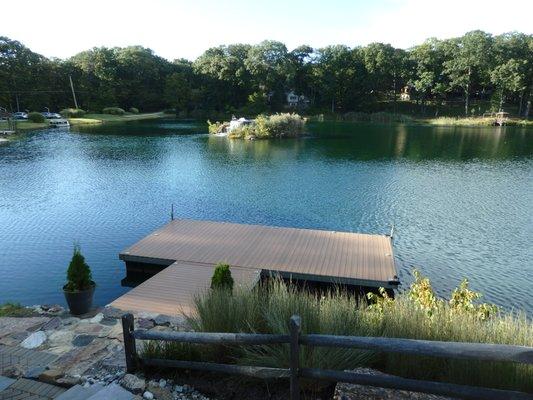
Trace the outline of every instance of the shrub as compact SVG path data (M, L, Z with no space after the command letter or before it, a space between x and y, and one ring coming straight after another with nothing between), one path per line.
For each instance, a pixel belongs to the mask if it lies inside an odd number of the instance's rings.
M218 121L213 123L209 120L207 121L208 127L208 132L211 134L216 134L224 132L229 126L229 122L218 122Z
M45 118L41 113L37 112L30 112L28 115L28 120L35 123L41 123L45 122Z
M83 117L86 113L87 112L82 109L69 108L65 109L62 109L60 113L63 117L68 118L79 118Z
M0 317L26 317L33 316L35 313L29 308L25 307L18 303L8 302L0 305Z
M232 291L233 289L234 281L232 277L229 265L224 263L219 263L216 267L211 280L211 289L222 289Z
M82 291L88 289L94 285L90 268L85 261L84 257L81 253L79 246L75 246L73 255L68 268L67 273L67 282L64 288L67 291Z
M139 109L135 107L130 107L129 110L129 112L133 114L137 114L139 113Z
M125 110L119 107L107 107L102 110L103 115L104 114L117 115L123 115L126 113Z

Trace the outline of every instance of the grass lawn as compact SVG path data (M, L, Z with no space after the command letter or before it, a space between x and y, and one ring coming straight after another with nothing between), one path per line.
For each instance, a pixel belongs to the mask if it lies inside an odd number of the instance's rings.
M82 118L70 118L68 119L71 125L88 124L98 124L108 122L122 122L142 120L163 118L165 114L161 112L157 112L155 113L129 114L121 115L99 114L87 114Z
M17 121L17 129L20 130L27 130L40 129L48 127L48 122L39 123L35 123L30 121ZM7 121L0 121L0 130L8 130L8 126Z

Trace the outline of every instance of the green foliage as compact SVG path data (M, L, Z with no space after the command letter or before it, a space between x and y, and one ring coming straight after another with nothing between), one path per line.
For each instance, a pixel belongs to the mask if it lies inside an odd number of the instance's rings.
M41 113L37 112L30 112L28 115L28 120L35 123L41 123L45 122L45 118Z
M209 120L207 121L208 127L208 132L211 134L216 134L221 133L230 126L228 122L218 122L218 121L213 123Z
M302 332L340 335L396 337L429 340L510 344L533 346L533 323L524 315L502 314L489 304L477 304L479 294L470 290L466 281L462 282L448 300L437 298L428 279L416 272L414 281L409 290L398 295L396 299L390 298L385 290L368 296L372 304L368 305L354 294L341 289L334 289L326 293L317 294L276 279L253 289L237 287L231 294L227 291L208 291L195 297L195 310L185 317L194 331L222 332L289 333L288 321L291 315L298 314L302 317ZM533 390L533 367L514 363L437 359L425 357L374 353L366 351L312 347L303 346L301 352L301 365L342 370L359 366L378 367L388 373L415 378L527 391ZM229 360L246 365L258 365L276 367L287 367L289 354L287 346L266 346L213 348L202 357L203 361Z
M123 115L126 113L125 110L119 107L105 107L107 108L103 108L102 112L103 114L118 115Z
M139 109L135 107L130 107L129 110L129 112L133 114L137 114L139 113Z
M60 113L63 117L68 118L79 118L83 117L86 113L86 111L82 109L68 108L67 109L63 109Z
M412 100L417 102L408 113L425 115L427 102L464 102L463 114L472 115L470 100L486 101L492 92L497 94L500 105L505 101L515 106L519 114L526 117L528 100L533 89L533 70L532 63L533 35L514 32L495 36L481 31L473 31L457 38L441 40L432 38L406 51L383 43L371 43L363 47L331 46L315 49L304 45L289 51L283 43L267 40L256 45L233 44L209 48L193 62L183 59L168 61L154 54L152 50L138 46L108 48L102 47L84 51L67 60L51 60L33 52L17 41L0 36L0 104L14 104L12 85L16 81L17 91L33 93L19 98L21 109L41 109L45 106L60 109L71 102L71 94L63 89L70 75L86 109L99 110L111 104L121 104L127 109L133 106L149 111L171 108L184 116L205 119L221 114L230 115L238 110L245 115L288 111L286 95L290 91L307 96L312 102L311 107L318 113L335 113L388 111L399 114L398 92L407 86ZM382 101L389 101L391 108L379 110ZM438 115L447 117L446 108L438 111Z
M229 131L228 137L232 139L263 139L289 137L297 137L303 134L306 121L306 119L295 113L284 113L267 116L263 115L258 115L252 124L246 125L242 125ZM212 124L208 127L213 130L218 129L225 128L227 125L221 125L215 126Z
M29 308L25 307L18 303L7 302L0 305L0 317L26 317L33 316L34 312Z
M90 268L85 261L84 257L81 253L79 246L75 246L73 255L68 268L67 273L67 282L64 289L71 292L87 290L94 285Z
M413 121L413 118L407 115L403 114L383 112L370 113L358 112L349 112L342 115L342 120L356 122L365 122L388 123L393 123L397 122L404 123L408 123Z
M211 281L211 289L220 289L232 291L233 289L234 281L232 277L229 264L223 263L219 263L216 267L213 274Z

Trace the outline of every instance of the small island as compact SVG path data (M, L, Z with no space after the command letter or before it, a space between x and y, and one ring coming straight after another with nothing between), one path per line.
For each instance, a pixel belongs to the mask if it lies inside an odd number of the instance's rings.
M209 133L214 135L225 136L231 139L245 139L250 140L276 138L298 137L303 135L306 119L298 114L294 113L282 113L271 115L258 115L255 119L237 118L233 116L231 121L227 122L213 122L207 121L209 128Z

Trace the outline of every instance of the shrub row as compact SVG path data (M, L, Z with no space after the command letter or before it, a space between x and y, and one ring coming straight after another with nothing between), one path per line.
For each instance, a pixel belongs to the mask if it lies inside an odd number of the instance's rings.
M63 117L68 118L79 118L83 117L86 113L83 109L69 108L65 109L62 109L60 113Z

